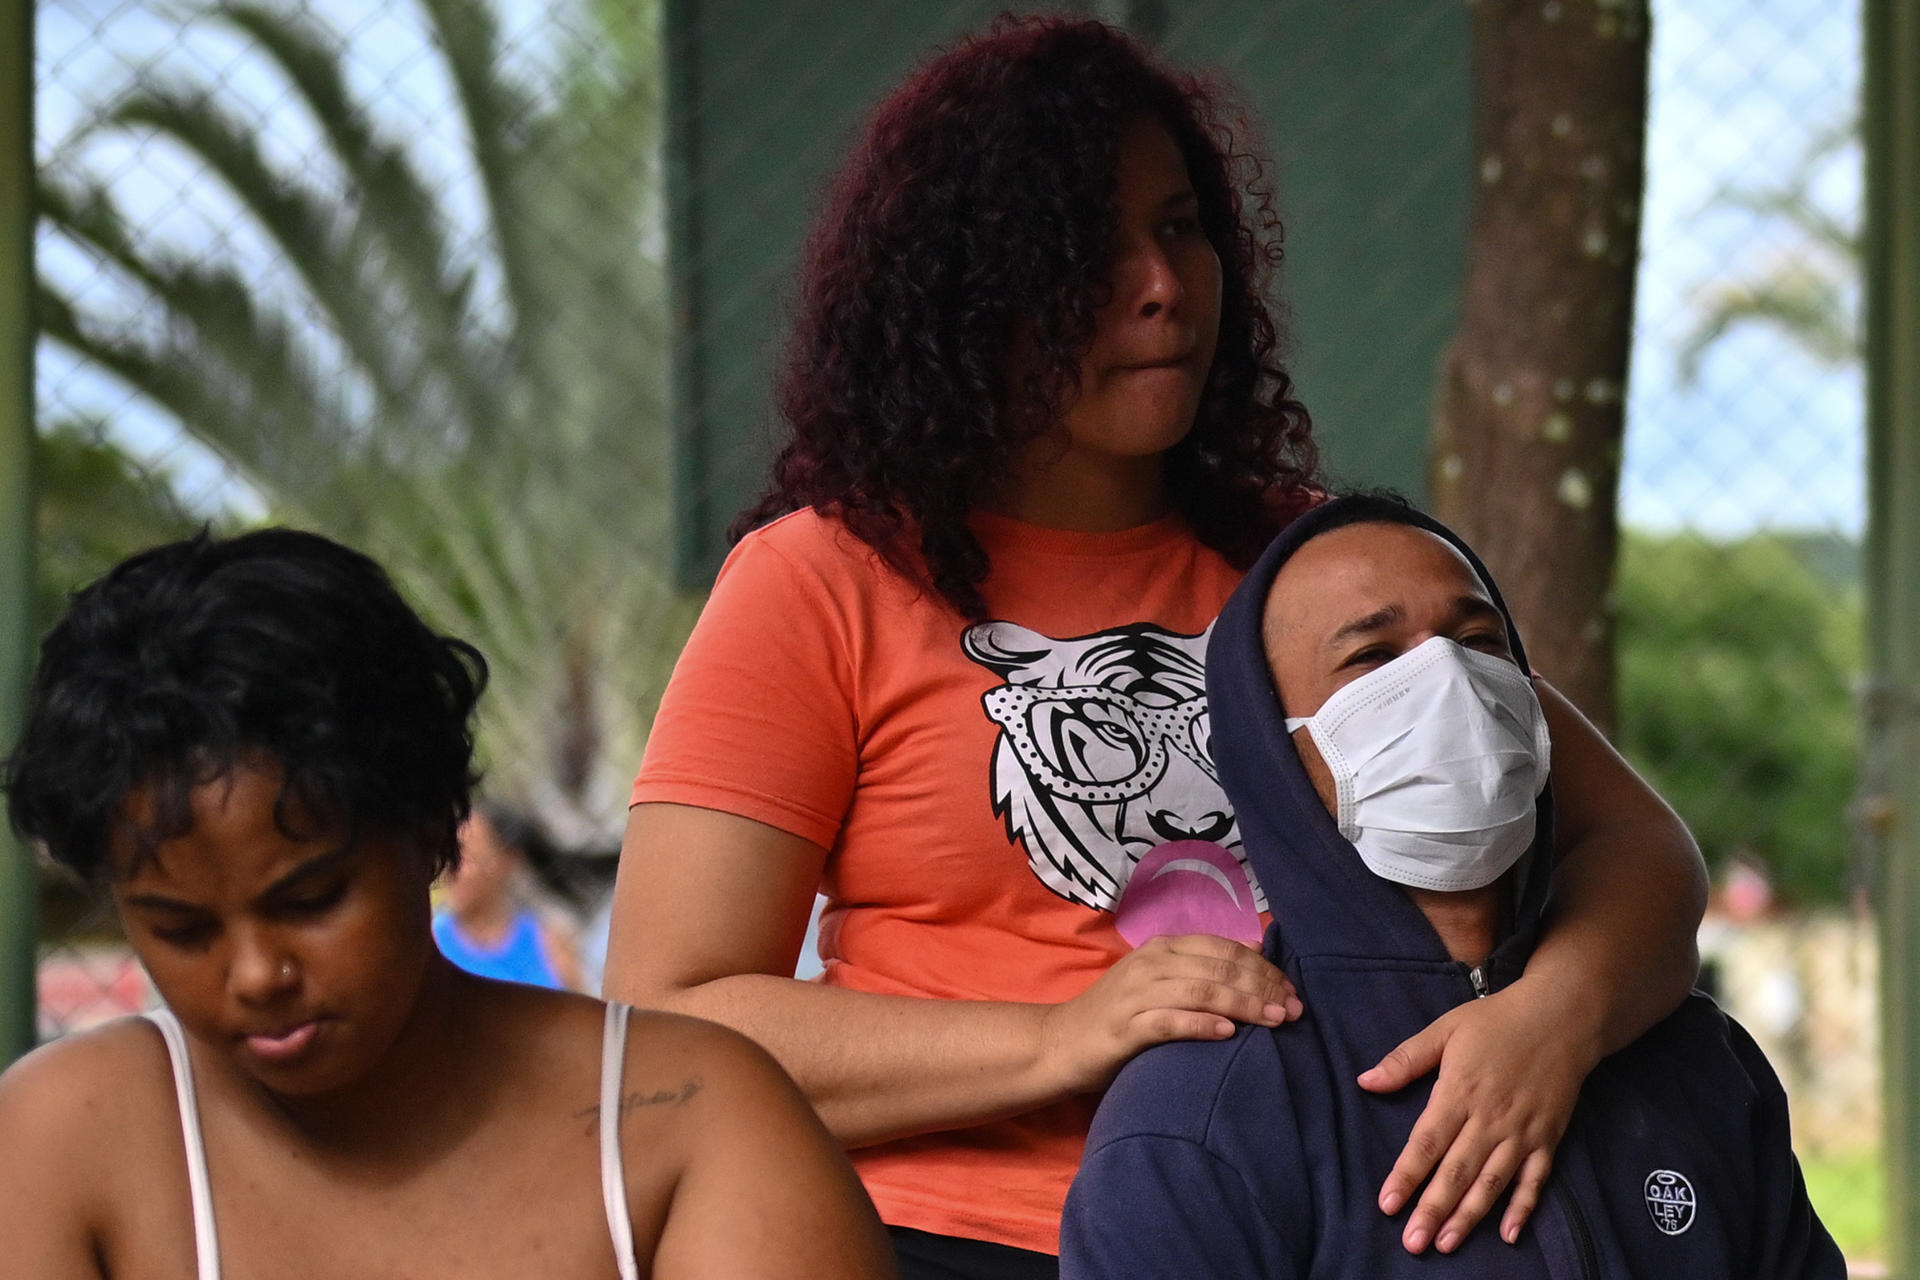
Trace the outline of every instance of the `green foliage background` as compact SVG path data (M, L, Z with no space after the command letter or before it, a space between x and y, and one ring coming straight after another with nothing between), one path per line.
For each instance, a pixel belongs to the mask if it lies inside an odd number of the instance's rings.
M1626 754L1687 820L1716 871L1731 856L1752 857L1768 871L1783 899L1801 903L1841 901L1851 888L1848 818L1861 749L1852 689L1863 662L1863 592L1858 544L1835 536L1770 533L1722 543L1693 534L1657 536L1629 532L1623 542L1618 581L1621 745Z
M37 439L36 582L33 629L40 635L59 617L69 592L93 580L133 551L189 535L206 521L183 504L166 477L141 468L109 440L102 425L67 420L42 430Z

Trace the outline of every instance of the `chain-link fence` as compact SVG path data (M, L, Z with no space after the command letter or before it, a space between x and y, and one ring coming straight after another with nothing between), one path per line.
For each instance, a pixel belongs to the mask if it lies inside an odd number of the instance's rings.
M1860 324L1860 16L1852 6L1785 0L1740 5L1685 0L1656 6L1643 253L1621 506L1626 535L1619 580L1622 746L1689 820L1715 872L1716 890L1702 941L1707 983L1765 1046L1794 1098L1796 1139L1824 1214L1852 1252L1873 1255L1880 1237L1877 970L1866 891L1872 869L1859 864L1851 814L1861 744L1856 691L1864 665L1862 608L1865 424Z
M483 726L489 796L535 814L562 854L517 867L478 897L466 876L447 886L449 913L470 926L477 955L536 918L554 938L568 982L596 986L594 908L604 898L627 787L656 696L693 606L669 576L658 20L651 4L366 3L42 3L37 10L40 315L38 414L45 445L43 620L67 591L133 548L193 529L281 521L319 528L375 553L437 625L480 644L493 669ZM50 1034L142 1002L148 995L99 908L59 885L48 889L41 1029Z
M493 794L541 817L556 846L607 853L658 691L718 550L718 532L764 465L768 367L791 290L794 239L860 112L921 49L983 22L995 5L683 4L665 26L653 0L249 0L209 7L144 0L39 0L37 154L43 176L38 414L46 445L42 610L128 550L195 526L286 520L328 530L377 554L441 626L479 642L496 669L483 736ZM1656 0L1642 271L1622 497L1620 740L1699 834L1719 884L1707 937L1711 975L1790 1080L1804 1149L1866 1187L1874 1170L1873 958L1848 820L1858 747L1864 438L1858 324L1858 15L1831 0ZM1183 2L1079 5L1134 24L1179 57L1222 66L1276 138L1301 380L1340 473L1419 488L1429 386L1456 307L1462 245L1473 178L1464 14L1449 4ZM75 890L48 882L41 1029L50 1036L149 999L107 916ZM534 859L574 918L589 972L607 860ZM1612 6L1553 0L1569 20L1607 20ZM1338 45L1366 53L1339 63L1302 52ZM1840 1223L1870 1253L1877 1224ZM664 248L670 223L681 252L670 283ZM671 166L683 184L670 212L662 188ZM689 432L690 392L710 421Z

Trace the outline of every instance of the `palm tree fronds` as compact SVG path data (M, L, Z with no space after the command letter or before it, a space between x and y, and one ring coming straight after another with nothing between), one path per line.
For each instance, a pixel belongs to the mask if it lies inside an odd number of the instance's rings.
M220 0L203 10L287 81L325 143L315 162L337 176L338 190L277 169L221 88L140 83L91 129L161 136L207 166L274 258L218 244L188 253L128 219L110 182L88 178L81 147L66 148L39 186L41 226L92 259L123 288L49 276L38 285L41 334L144 397L231 464L276 510L377 554L434 625L478 643L497 673L480 721L494 787L581 826L615 831L660 687L694 610L671 579L665 292L659 245L657 49L647 21L562 46L557 82L532 90L499 67L497 21L484 0L419 0L456 96L490 234L471 253L450 243L456 218L404 139L382 138L377 116L355 93L333 36L267 0Z
M407 368L392 337L403 322L389 296L347 252L346 228L339 209L271 169L250 130L208 96L155 87L126 100L111 114L116 124L146 128L168 137L206 163L217 174L259 230L273 242L385 402L396 407L406 404L420 375L419 368Z
M1705 354L1732 329L1754 323L1778 329L1823 367L1839 368L1857 359L1860 348L1858 322L1840 281L1802 269L1784 268L1751 281L1726 284L1710 291L1702 301L1697 319L1678 347L1677 360L1682 383L1696 383Z
M479 0L419 0L444 54L466 124L478 175L490 209L492 230L497 239L508 302L522 331L537 321L534 283L526 269L531 256L514 171L522 153L515 140L537 115L532 103L498 74L498 27L492 12Z
M424 332L458 333L468 326L471 272L455 269L440 210L403 148L381 140L347 90L334 41L326 31L305 17L284 15L257 3L238 0L212 9L213 15L256 44L296 88L356 193L358 209L351 238L357 257L375 258L393 269L393 276ZM493 399L482 371L491 363L456 345L434 353L430 363L448 369L469 419L488 418Z

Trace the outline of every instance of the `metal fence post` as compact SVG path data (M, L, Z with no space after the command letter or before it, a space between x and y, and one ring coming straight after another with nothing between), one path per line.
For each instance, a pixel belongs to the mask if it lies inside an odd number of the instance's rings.
M1920 1275L1920 79L1920 10L1905 0L1866 0L1865 11L1866 254L1869 530L1869 629L1871 683L1867 721L1867 812L1879 836L1884 1050L1891 1275Z
M34 4L11 6L14 20L0 36L0 263L0 307L0 752L9 748L17 736L33 648L34 551L33 440L33 331L31 308L33 273L33 98ZM35 1001L37 880L31 855L0 822L0 1067L33 1046L35 1039Z

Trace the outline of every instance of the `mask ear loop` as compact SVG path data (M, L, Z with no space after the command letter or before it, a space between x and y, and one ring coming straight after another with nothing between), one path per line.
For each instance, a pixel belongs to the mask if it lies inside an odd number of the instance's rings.
M1301 728L1306 728L1334 784L1336 795L1336 825L1342 837L1352 842L1357 839L1358 827L1349 821L1354 803L1354 776L1344 754L1336 747L1331 747L1323 738L1316 717L1285 717L1284 724L1290 736Z
M1537 757L1540 762L1536 788L1536 796L1545 789L1551 779L1552 755L1552 741L1543 706L1539 704L1537 692L1532 686L1533 678L1529 677L1529 692L1534 700L1536 720L1536 743Z

